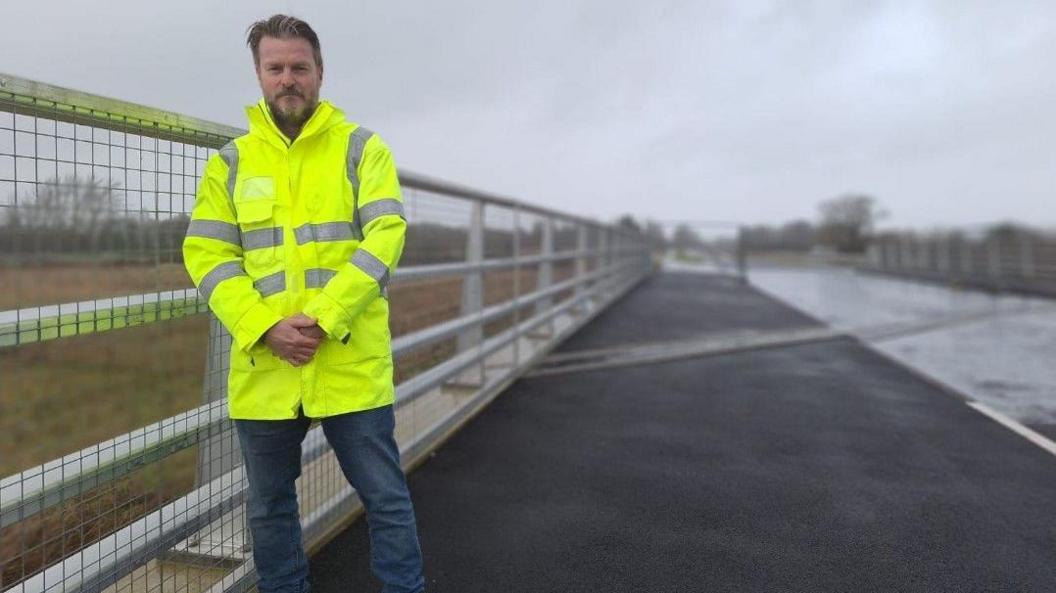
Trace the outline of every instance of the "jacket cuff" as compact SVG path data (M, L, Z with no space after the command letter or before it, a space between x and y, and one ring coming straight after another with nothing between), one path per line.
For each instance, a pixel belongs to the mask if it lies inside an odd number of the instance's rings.
M236 323L232 335L239 349L247 353L271 327L284 319L263 303L255 303Z
M345 309L335 300L323 292L311 299L304 308L304 314L312 318L316 319L317 323L331 338L342 341L346 341L350 333L351 321Z

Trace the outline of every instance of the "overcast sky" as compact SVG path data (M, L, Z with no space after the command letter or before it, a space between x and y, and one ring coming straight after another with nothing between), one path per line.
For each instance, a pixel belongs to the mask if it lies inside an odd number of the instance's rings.
M816 218L818 201L846 192L872 193L890 214L884 227L972 226L1001 218L1056 228L1056 2L974 0L890 1L789 1L537 0L532 2L449 0L441 2L121 0L5 3L0 41L0 72L145 104L244 128L243 106L259 96L243 34L249 22L280 11L306 18L321 36L325 65L323 94L359 122L379 132L392 148L400 167L587 216L613 218L623 213L655 218L777 223L796 218Z

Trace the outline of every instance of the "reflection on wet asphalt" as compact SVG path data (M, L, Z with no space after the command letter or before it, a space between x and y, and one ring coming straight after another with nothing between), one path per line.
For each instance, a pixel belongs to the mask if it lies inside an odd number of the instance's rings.
M834 327L867 337L879 328L920 326L926 329L870 342L877 348L968 395L1054 438L1056 432L1056 301L1016 296L1002 296L856 272L839 268L763 268L749 270L752 284L789 304Z

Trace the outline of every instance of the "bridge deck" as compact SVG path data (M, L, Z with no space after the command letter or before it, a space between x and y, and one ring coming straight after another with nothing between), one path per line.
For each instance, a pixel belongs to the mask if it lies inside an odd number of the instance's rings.
M431 592L646 591L1038 591L1056 588L1056 458L848 337L826 341L667 362L520 380L410 477ZM688 338L740 329L784 330L816 323L736 281L715 277L667 274L648 281L562 346L564 352ZM321 592L377 590L369 571L366 527L361 520L313 557L314 586Z

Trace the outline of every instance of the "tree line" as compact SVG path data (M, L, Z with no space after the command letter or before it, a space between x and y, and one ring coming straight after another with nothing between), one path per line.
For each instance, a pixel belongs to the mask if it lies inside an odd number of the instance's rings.
M39 184L32 196L15 205L0 206L0 262L66 261L79 259L108 262L182 262L181 245L189 223L188 213L127 209L121 186L93 178L85 179L72 176ZM879 236L875 224L886 216L874 196L852 192L819 203L817 220L800 219L777 225L747 225L739 228L741 246L748 251L782 251L805 252L819 247L842 253L863 253L872 239ZM408 232L412 240L403 262L412 265L463 260L468 230L463 226L413 222ZM657 250L698 251L733 239L707 240L689 223L676 224L672 230L654 220L637 221L632 215L623 215L616 224L642 237ZM485 258L512 257L513 230L486 228L484 236ZM1031 237L1034 231L1004 222L986 229L987 238ZM538 221L529 228L519 230L522 254L537 251L542 235L542 223ZM557 252L575 248L577 229L558 225L553 234Z
M846 194L821 202L817 221L795 220L779 225L746 225L736 229L742 247L750 251L808 251L820 246L844 253L864 253L877 221L885 215L873 197L865 194ZM649 220L640 222L630 215L623 215L617 224L643 236L657 250L693 251L732 244L736 239L730 237L709 240L702 235L702 229L688 223L677 223L669 233L665 225Z
M864 253L877 223L886 215L879 207L875 198L865 194L845 194L819 203L817 221L801 219L778 225L756 225L744 227L742 231L742 240L745 248L751 251L807 251L820 247L843 253Z
M128 210L122 198L122 188L94 178L86 179L70 177L39 184L31 197L20 201L16 206L0 206L0 263L35 263L88 261L106 263L182 262L182 243L190 221L189 213ZM465 260L468 229L464 226L411 222L408 232L410 239L402 261L405 266ZM485 228L483 240L484 256L488 258L513 257L513 229ZM518 231L521 254L538 253L543 233L542 221ZM555 251L566 251L577 247L577 228L558 225L553 234Z
M4 215L0 221L0 252L6 260L22 262L75 259L89 256L96 259L122 261L146 261L169 260L179 251L190 218L186 214L137 210L128 210L120 198L122 189L95 178L84 179L71 176L39 184L31 198L20 200L17 205L3 207Z

